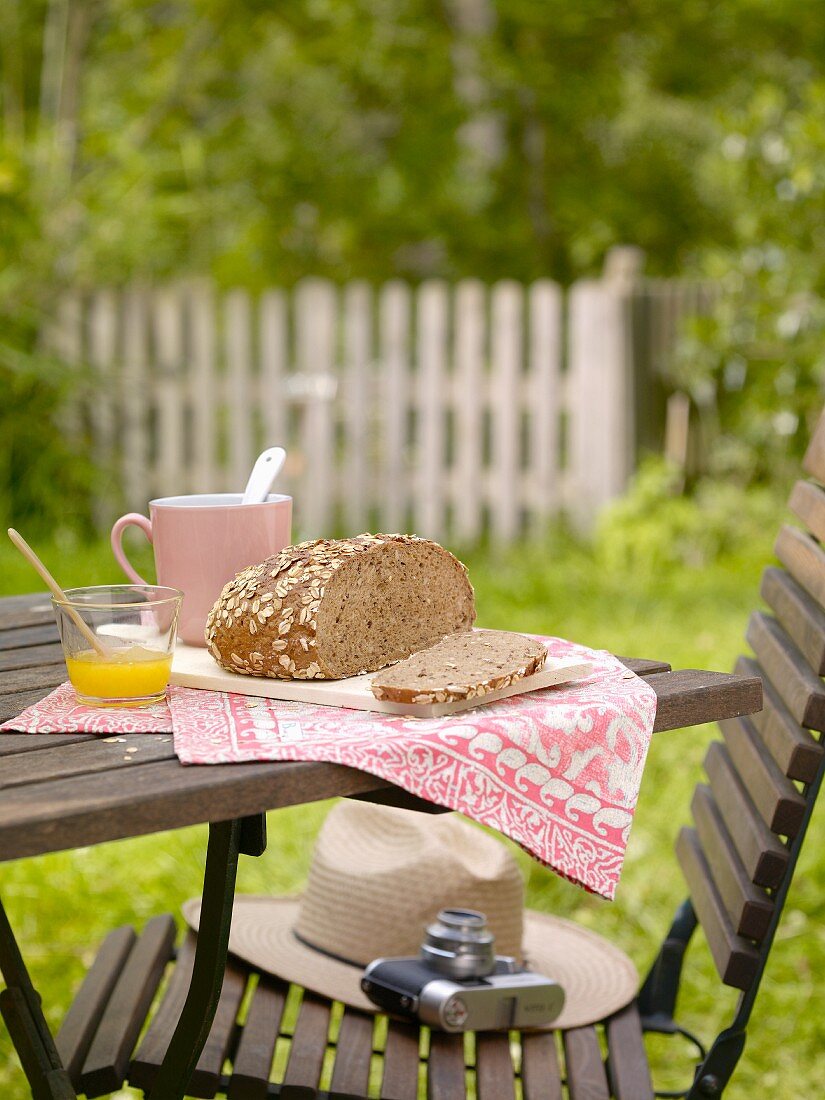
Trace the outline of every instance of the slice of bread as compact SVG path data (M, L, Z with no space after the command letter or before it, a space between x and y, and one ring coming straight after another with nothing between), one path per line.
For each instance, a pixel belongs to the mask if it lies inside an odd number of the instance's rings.
M371 690L377 699L406 703L435 703L479 697L539 671L544 665L548 651L543 643L512 632L489 630L476 630L450 634L431 646L416 653L374 676L371 681Z
M205 640L210 653L223 668L242 675L289 679L336 679L374 671L426 647L450 632L469 631L475 618L474 595L464 565L437 543L409 535L367 534L343 540L314 540L285 548L281 553L241 572L225 586L206 623Z

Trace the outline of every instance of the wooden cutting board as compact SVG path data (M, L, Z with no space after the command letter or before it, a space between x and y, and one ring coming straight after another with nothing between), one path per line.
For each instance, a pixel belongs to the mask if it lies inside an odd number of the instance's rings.
M587 675L592 667L589 663L571 659L554 661L551 657L541 671L479 698L428 704L399 703L375 698L369 687L373 673L337 680L286 680L244 676L229 672L219 667L206 649L179 644L175 650L170 681L178 686L236 693L244 695L419 717L439 717L469 709L517 694L567 683Z

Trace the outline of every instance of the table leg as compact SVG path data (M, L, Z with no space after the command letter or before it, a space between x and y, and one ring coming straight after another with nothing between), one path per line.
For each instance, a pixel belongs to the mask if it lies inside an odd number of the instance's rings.
M0 901L0 969L7 988L0 992L0 1010L20 1059L34 1100L75 1100L76 1094L63 1067L51 1033L42 1011L41 1000L32 983L3 906Z
M201 913L191 982L180 1018L149 1095L149 1100L182 1100L212 1026L220 995L226 963L239 852L258 855L265 849L265 817L257 817L210 824Z

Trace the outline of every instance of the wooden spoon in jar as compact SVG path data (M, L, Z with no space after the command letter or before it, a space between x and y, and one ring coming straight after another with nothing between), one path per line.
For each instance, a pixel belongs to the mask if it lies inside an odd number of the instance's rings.
M21 535L14 528L8 528L8 535L14 545L29 562L41 577L47 586L64 607L67 613L95 651L103 658L111 658L110 652L102 643L76 610L69 602L65 593L51 574L45 565Z

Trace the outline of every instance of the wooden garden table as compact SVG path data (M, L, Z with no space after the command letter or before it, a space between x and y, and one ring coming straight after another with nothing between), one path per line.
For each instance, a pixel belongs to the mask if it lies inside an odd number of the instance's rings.
M92 735L1 734L0 745L0 862L202 823L210 824L200 930L191 988L151 1097L182 1097L211 1025L225 968L238 853L259 855L265 848L265 811L340 795L435 811L439 809L371 775L340 765L306 762L254 763L183 767L176 759L170 734L140 734L112 743ZM13 717L67 678L50 602L44 594L0 599L0 721ZM682 728L758 711L761 707L761 681L755 677L696 670L671 671L668 664L653 660L621 658L627 666L646 678L659 698L654 731ZM34 1096L75 1097L4 912L0 903L0 965L7 987L0 995L0 1007L30 1082L40 1082Z

